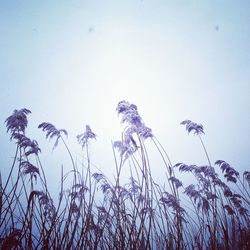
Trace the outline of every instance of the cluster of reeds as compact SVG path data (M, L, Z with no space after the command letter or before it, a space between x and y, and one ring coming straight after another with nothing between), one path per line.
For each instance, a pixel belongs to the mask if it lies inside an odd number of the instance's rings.
M112 181L100 171L94 171L89 154L89 144L96 136L88 125L83 134L77 136L77 140L82 146L85 161L80 165L75 162L66 141L67 131L63 129L58 129L53 125L47 122L39 125L49 139L55 139L54 148L60 142L64 144L72 163L72 170L66 174L61 167L61 189L58 200L51 196L47 185L45 173L39 157L41 151L36 141L29 138L25 132L28 123L27 116L30 112L26 109L16 110L6 121L7 130L10 134L10 138L17 144L13 162L6 180L2 180L0 174L0 249L7 249L233 249L250 249L250 172L246 171L242 176L227 162L219 160L212 165L201 136L204 132L202 125L187 120L182 122L189 133L193 132L198 136L207 158L207 165L200 166L181 163L172 164L169 157L163 147L143 121L139 114L136 106L125 101L121 101L117 107L117 111L125 125L121 140L113 142L113 150L116 176ZM156 183L153 178L149 153L146 148L148 143L153 144L159 152L159 156L165 169L165 183ZM179 173L189 174L193 184L187 185L180 180ZM124 171L129 171L130 177L125 184L122 176ZM220 167L221 173L216 171Z

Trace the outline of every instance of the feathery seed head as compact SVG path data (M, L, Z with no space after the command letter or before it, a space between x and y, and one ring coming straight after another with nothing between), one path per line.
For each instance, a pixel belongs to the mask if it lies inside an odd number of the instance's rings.
M27 115L31 113L31 111L25 108L18 110L14 110L13 114L6 119L5 121L7 129L7 133L8 132L10 131L11 135L11 140L15 133L24 133L28 123L27 116Z
M193 131L194 131L194 134L201 135L199 134L204 134L204 132L203 125L199 124L196 123L191 121L192 120L185 120L180 123L182 125L186 125L186 129L188 132L189 133Z
M64 135L68 136L68 134L66 130L64 129L57 129L53 124L46 122L41 123L38 127L39 128L41 128L45 133L46 131L46 138L53 139L51 138L56 137L56 139L55 143L53 147L53 150L58 144L59 140L62 136L63 133Z
M86 125L86 127L85 132L79 135L77 135L77 137L78 143L82 145L82 148L86 146L87 145L88 145L90 139L96 139L96 134L92 132L92 131L89 125Z

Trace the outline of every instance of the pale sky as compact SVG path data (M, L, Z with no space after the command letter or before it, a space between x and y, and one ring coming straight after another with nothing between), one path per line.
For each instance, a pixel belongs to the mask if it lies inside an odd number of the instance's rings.
M206 158L197 138L187 134L184 128L179 125L182 120L189 119L204 125L205 133L204 141L213 162L219 159L227 161L239 171L249 170L250 162L250 11L250 1L213 0L194 1L158 0L52 0L0 0L0 7L0 122L0 137L1 141L0 166L1 170L10 168L11 157L14 153L14 147L5 131L4 120L16 109L27 108L32 111L29 120L28 136L37 140L43 152L41 156L45 169L52 179L60 173L60 167L62 163L68 167L64 149L60 147L51 153L53 142L44 141L45 134L36 128L41 122L49 121L59 128L65 128L69 133L69 142L73 155L79 157L80 148L76 141L76 135L82 132L87 123L99 137L91 145L91 155L93 162L109 175L115 169L110 141L120 139L121 129L120 120L115 111L117 103L122 100L126 100L137 105L146 125L152 128L153 132L165 147L174 163L183 162L190 164L206 164ZM153 166L159 178L162 174L157 160Z

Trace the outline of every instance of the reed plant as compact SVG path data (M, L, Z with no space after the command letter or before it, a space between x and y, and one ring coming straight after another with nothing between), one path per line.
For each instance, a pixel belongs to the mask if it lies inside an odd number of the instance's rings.
M90 157L89 146L97 136L87 124L85 131L76 138L82 148L83 162L79 163L75 161L67 142L68 132L64 129L58 129L52 124L46 121L37 126L45 133L46 139L55 140L54 149L61 142L64 146L72 163L72 169L67 173L61 166L60 175L60 192L57 198L51 196L47 183L46 173L40 159L41 150L37 141L31 139L25 134L28 123L27 117L31 112L27 109L16 110L5 121L10 138L16 145L13 160L6 178L3 179L0 171L0 249L165 249L223 249L227 250L244 249L250 249L250 171L245 171L242 175L225 160L218 160L212 164L203 139L204 127L188 119L180 123L185 126L188 133L193 133L198 137L208 162L201 166L194 164L190 165L180 162L174 164L160 142L150 128L146 126L139 113L136 105L121 100L116 109L121 118L123 128L120 140L112 142L115 175L112 179L93 165L93 161ZM164 167L165 183L155 183L150 151L148 149L149 144L157 149L159 159ZM189 175L192 180L192 184L188 185L181 180L181 174ZM123 174L129 172L130 178L124 181Z

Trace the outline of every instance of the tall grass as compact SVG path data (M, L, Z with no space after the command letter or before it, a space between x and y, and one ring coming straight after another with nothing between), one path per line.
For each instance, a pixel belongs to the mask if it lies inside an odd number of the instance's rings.
M153 135L152 130L145 125L135 105L122 100L117 107L117 111L121 118L124 128L121 139L112 144L114 158L115 178L113 182L103 172L93 169L89 151L89 145L96 136L88 125L83 133L77 136L77 140L81 144L86 161L79 165L74 161L66 139L68 135L66 130L57 128L49 122L42 123L37 127L44 131L48 139L55 139L54 147L61 143L65 146L72 164L72 171L65 173L62 166L61 171L59 199L51 197L47 184L45 171L39 157L41 151L37 142L28 138L25 132L28 122L27 117L31 112L26 109L16 110L5 121L10 137L16 144L13 161L10 167L8 176L3 181L0 173L0 249L7 249L233 249L250 249L250 219L249 215L250 201L250 172L246 170L242 176L229 164L223 160L219 160L212 164L202 138L204 131L202 125L186 120L181 123L189 133L195 133L198 137L207 159L207 164L200 166L181 163L173 164L167 153L157 138ZM150 153L147 149L149 143L155 147L165 168L166 183L155 183L151 170ZM189 175L193 184L187 185L177 178L178 173ZM130 171L130 177L125 184L122 179L123 171ZM216 172L217 168L221 168L221 173Z

